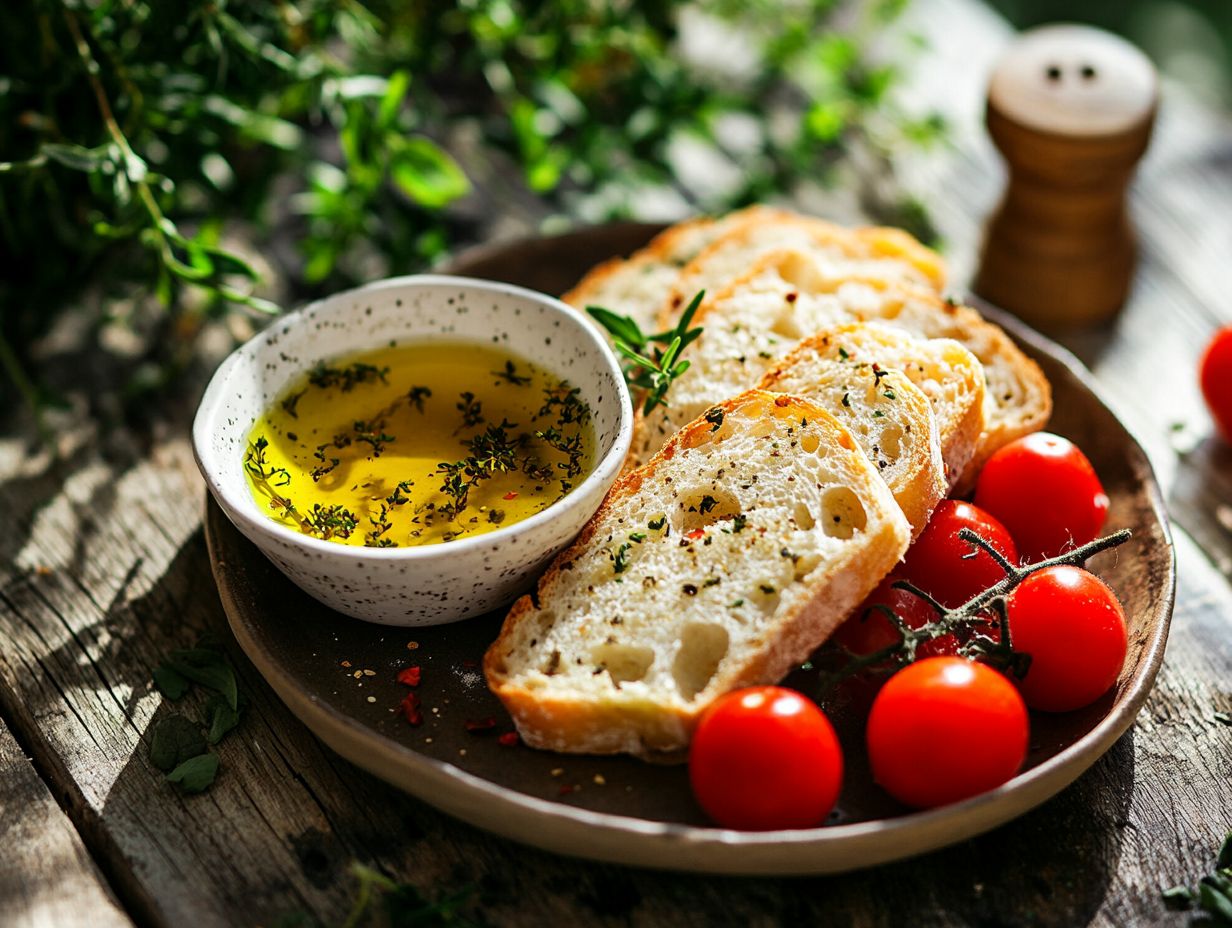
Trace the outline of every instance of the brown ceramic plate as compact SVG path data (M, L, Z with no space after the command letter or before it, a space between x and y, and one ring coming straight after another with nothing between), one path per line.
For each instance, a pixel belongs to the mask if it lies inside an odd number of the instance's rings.
M212 502L207 509L206 530L215 575L230 624L242 648L292 711L332 749L385 780L470 823L517 840L566 854L644 866L719 873L794 874L837 872L901 858L969 838L1023 813L1054 795L1078 777L1130 727L1154 680L1163 654L1173 599L1175 562L1161 496L1144 452L1099 397L1086 371L1066 351L1010 320L1001 320L1043 368L1053 385L1056 408L1050 428L1080 444L1092 459L1112 499L1107 527L1133 529L1131 542L1096 559L1092 566L1117 592L1128 616L1130 645L1127 663L1115 691L1088 709L1060 716L1033 715L1031 751L1025 771L1001 788L958 804L922 813L908 812L871 784L861 743L862 710L852 705L828 706L843 739L849 768L839 806L825 828L745 834L711 827L690 795L685 767L651 765L626 757L598 758L557 755L499 743L498 736L513 726L485 685L478 664L499 626L499 614L436 628L402 631L345 618L318 604L291 584L236 531ZM481 249L461 256L449 270L560 294L595 263L643 244L658 227L623 224ZM394 680L398 669L413 664L422 667L423 726L413 729L396 709L406 690ZM792 682L807 691L811 681L802 677Z

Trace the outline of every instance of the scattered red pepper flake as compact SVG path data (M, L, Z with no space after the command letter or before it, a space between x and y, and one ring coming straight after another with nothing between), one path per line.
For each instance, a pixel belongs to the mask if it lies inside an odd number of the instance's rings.
M503 499L507 501L512 500L518 497L518 493L516 491L512 491L503 495Z
M686 538L690 540L695 540L704 536L704 528L698 528L686 533Z
M480 666L479 662L475 660L468 659L462 661L462 666L467 669L475 669Z
M558 795L565 796L570 794L576 791L576 787L574 785L566 784L562 784L559 788Z
M420 667L416 665L412 665L404 668L397 674L397 682L407 686L415 687L420 684L422 671Z
M500 745L504 747L516 747L520 742L519 735L515 732L511 732L502 733L498 736L497 740Z
M466 720L464 724L466 731L474 733L488 731L496 727L496 719L493 717L486 717L486 718Z
M413 692L409 692L403 699L399 706L409 724L417 727L422 724L423 718L420 708L420 698Z

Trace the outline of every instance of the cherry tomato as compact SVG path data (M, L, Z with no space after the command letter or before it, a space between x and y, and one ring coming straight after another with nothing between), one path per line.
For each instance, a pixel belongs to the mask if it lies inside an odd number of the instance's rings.
M1010 532L992 515L969 503L946 499L938 505L924 530L910 548L897 573L931 595L943 605L952 608L957 607L1005 577L1005 572L987 552L980 550L973 556L973 545L958 537L960 529L968 527L989 542L1012 563L1018 563L1018 552Z
M908 591L896 588L892 585L901 578L896 574L891 574L878 585L865 601L832 635L831 640L857 656L864 656L886 648L899 642L902 638L897 628L877 606L887 606L906 622L909 628L917 629L939 617L936 610L924 600ZM923 657L957 653L958 644L953 634L947 634L921 644L916 651L917 657Z
M999 786L1015 775L1025 759L1028 743L1028 713L1022 698L1011 682L992 668L956 657L934 657L911 664L889 679L874 701L867 724L866 739L874 779L900 802L913 807L929 808L955 802Z
M858 656L870 654L897 643L901 637L897 629L886 615L874 606L880 605L887 606L899 615L912 628L918 628L936 617L936 611L923 600L907 591L894 588L893 583L899 579L894 573L883 580L857 609L832 635L831 640Z
M1019 686L1028 707L1051 712L1071 711L1094 702L1114 685L1123 666L1127 650L1127 635L1124 612L1113 591L1095 575L1074 566L1056 566L1036 572L1023 581L1007 599L1010 632L1013 649L1031 654L1032 661Z
M842 751L830 722L815 704L793 690L771 686L737 690L719 698L702 716L693 738L689 760L689 773L694 795L707 814L721 826L749 830L769 830L813 827L821 824L837 800L842 780L843 766Z
M1022 437L1001 448L988 459L978 479L974 501L1002 522L1012 535L1025 562L1032 563L1080 546L1096 538L1105 521L1109 500L1089 460L1073 443L1057 435L1041 432Z
M1232 444L1232 325L1218 331L1207 346L1200 362L1200 385L1208 407L1224 440Z

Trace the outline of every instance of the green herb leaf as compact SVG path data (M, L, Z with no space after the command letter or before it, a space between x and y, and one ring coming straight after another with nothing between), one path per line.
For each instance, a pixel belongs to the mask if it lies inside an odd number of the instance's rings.
M212 746L217 744L239 723L241 708L232 708L222 694L214 693L207 702L205 709L208 724L207 740Z
M111 161L111 155L106 146L92 149L77 145L48 142L40 146L40 153L59 164L76 171L93 172L102 169L103 165Z
M190 687L190 681L173 668L164 663L153 669L152 675L155 686L164 697L172 701L177 701L185 695Z
M233 710L238 709L238 689L234 670L224 655L216 651L204 648L173 651L165 663L186 678L216 691L222 695Z
M666 332L645 336L633 320L599 307L590 306L586 310L611 334L616 351L629 362L624 368L625 378L632 392L644 391L643 415L647 415L659 405L667 406L666 396L672 382L688 370L691 362L677 358L703 331L701 327L690 328L691 322L704 297L704 291L698 291L675 327ZM651 342L665 344L667 348L651 347Z
M173 714L160 719L155 725L152 732L149 749L150 760L153 765L164 772L172 770L184 762L206 752L207 746L198 726L183 715Z
M1180 886L1175 886L1161 892L1161 898L1166 908L1173 911L1183 911L1191 908L1195 899L1194 893L1188 887Z
M411 199L428 209L438 209L469 193L470 183L456 161L428 138L413 138L406 139L394 147L390 169L392 181Z
M1214 876L1206 876L1200 881L1198 889L1198 901L1201 908L1207 913L1213 916L1218 924L1226 926L1232 926L1232 900L1229 896L1228 889L1220 884Z
M202 792L214 782L219 766L219 758L216 754L205 753L184 761L167 774L166 779L175 784L186 794L194 794Z
M1223 870L1232 868L1232 832L1229 832L1222 844L1216 860L1216 867Z
M605 329L616 339L625 342L631 349L641 349L645 347L647 340L634 320L627 316L620 315L598 306L588 306L586 311Z

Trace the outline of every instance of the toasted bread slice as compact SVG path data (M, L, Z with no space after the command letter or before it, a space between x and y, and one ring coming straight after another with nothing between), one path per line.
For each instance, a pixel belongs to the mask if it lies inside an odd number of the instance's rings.
M899 371L926 395L936 422L947 492L958 481L975 452L985 424L985 385L983 367L972 353L954 339L931 339L914 336L895 326L875 321L841 326L803 340L767 374L758 385L763 389L805 396L833 409L820 399L811 385L832 382L835 367L840 373L854 365L871 365ZM884 428L889 430L878 445L883 451L895 433L888 419L881 419ZM888 470L883 474L894 489Z
M970 486L987 457L1010 441L1044 427L1052 411L1051 387L1037 364L1025 355L1001 328L983 319L976 310L945 300L928 290L885 283L881 278L836 277L809 252L787 250L765 255L744 276L730 283L726 293L744 292L756 295L761 304L769 306L774 300L806 307L813 303L828 307L838 303L847 315L842 321L883 321L925 338L950 338L964 345L983 364L985 380L985 426L972 458L954 487L959 493Z
M634 464L648 460L682 424L703 414L708 407L753 386L803 397L825 408L853 433L890 488L917 535L922 530L937 503L948 491L940 434L928 396L890 362L913 356L913 350L923 342L900 330L884 329L879 333L859 334L859 326L852 327L852 347L861 346L861 361L824 358L815 350L788 361L782 357L799 343L798 333L817 330L820 319L829 319L825 303L807 300L797 316L794 304L781 304L774 313L738 292L712 303L703 318L704 331L691 350L691 367L672 384L668 407L659 407L637 421L631 455ZM930 353L921 349L914 355L920 363L930 360ZM982 379L978 363L971 359L972 377ZM873 349L879 337L884 360Z
M700 713L718 696L739 687L776 682L811 653L899 560L910 542L910 527L886 486L850 433L822 408L803 399L753 390L718 405L718 411L687 425L647 465L621 478L576 542L558 557L539 583L537 595L516 602L483 662L488 683L512 716L524 741L532 746L565 752L654 754L686 748Z
M941 257L901 230L877 227L845 228L819 219L777 210L762 209L733 214L714 236L709 245L679 271L671 291L658 311L658 328L670 328L688 301L700 290L713 297L736 278L741 278L763 255L792 248L809 254L817 268L831 279L856 278L878 280L888 284L907 284L940 291L945 285L946 270Z

